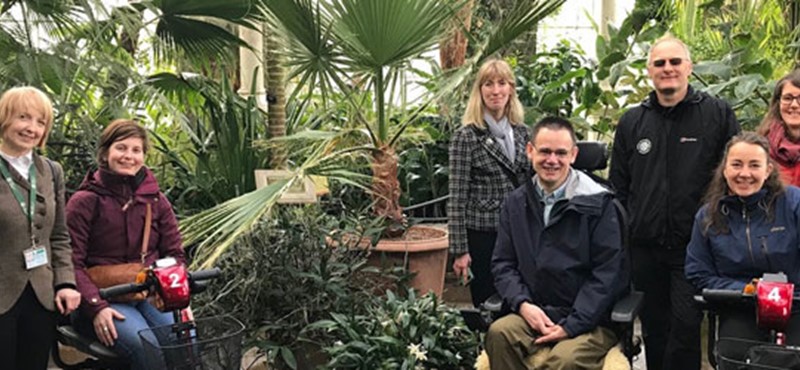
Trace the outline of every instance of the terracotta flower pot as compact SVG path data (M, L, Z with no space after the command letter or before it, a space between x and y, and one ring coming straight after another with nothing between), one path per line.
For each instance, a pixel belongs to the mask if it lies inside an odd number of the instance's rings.
M415 225L408 230L405 235L399 238L382 238L371 252L369 259L371 264L378 265L384 260L397 266L403 266L409 271L416 274L410 283L420 294L425 294L432 290L438 297L442 295L448 255L448 235L445 229L421 225Z

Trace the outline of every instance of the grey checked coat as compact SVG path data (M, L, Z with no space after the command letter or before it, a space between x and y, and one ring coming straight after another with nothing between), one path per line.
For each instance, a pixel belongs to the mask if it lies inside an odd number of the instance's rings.
M512 125L516 156L513 163L508 159L500 145L490 134L488 130L472 125L461 126L453 135L449 150L449 163L450 169L449 188L450 198L448 204L450 254L456 256L468 252L467 241L467 229L482 231L496 231L501 207L505 196L516 188L509 176L512 172L516 176L518 184L529 181L531 166L525 152L526 143L530 140L525 124Z

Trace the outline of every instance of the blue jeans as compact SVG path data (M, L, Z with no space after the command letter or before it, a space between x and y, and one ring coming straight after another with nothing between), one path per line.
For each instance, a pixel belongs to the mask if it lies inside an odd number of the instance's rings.
M148 368L143 344L139 337L139 331L147 328L173 324L174 320L171 312L160 312L146 301L130 303L111 303L111 307L125 316L125 320L115 320L115 326L119 337L111 348L119 354L131 359L131 370L144 370ZM92 321L81 315L77 327L84 334L96 338L92 323Z

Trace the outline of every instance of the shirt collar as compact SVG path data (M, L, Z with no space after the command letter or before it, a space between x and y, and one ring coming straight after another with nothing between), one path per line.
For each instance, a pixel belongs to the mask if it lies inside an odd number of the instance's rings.
M28 168L33 161L32 155L32 151L28 151L27 153L20 156L16 157L11 156L1 151L0 150L0 155L8 162L16 167Z
M535 189L539 197L543 200L547 198L551 198L556 201L564 198L565 196L566 188L572 177L574 176L572 168L570 168L569 173L565 181L556 189L551 193L547 194L543 189L538 176L535 176L533 182L534 180Z

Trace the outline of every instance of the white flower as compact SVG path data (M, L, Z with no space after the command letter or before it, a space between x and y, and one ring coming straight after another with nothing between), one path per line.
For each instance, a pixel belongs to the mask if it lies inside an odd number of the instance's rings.
M389 319L383 321L379 324L384 328L385 328L391 324L393 322Z
M344 343L340 340L338 340L334 342L334 346L342 346Z
M409 344L407 347L408 350L410 355L416 357L414 358L418 361L423 361L427 360L427 356L426 355L427 351L421 349L421 344Z

